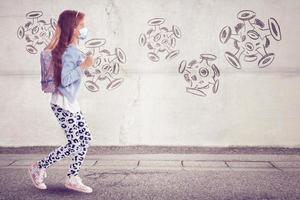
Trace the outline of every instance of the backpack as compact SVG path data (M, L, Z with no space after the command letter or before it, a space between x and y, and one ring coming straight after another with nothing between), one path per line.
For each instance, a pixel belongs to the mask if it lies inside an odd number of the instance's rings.
M57 88L56 88L54 80L54 66L52 60L52 54L50 49L44 49L40 54L41 75L41 88L44 93L51 93L55 92Z

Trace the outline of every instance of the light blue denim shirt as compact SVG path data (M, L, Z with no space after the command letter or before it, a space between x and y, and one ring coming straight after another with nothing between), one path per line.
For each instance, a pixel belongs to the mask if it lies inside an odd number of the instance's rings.
M62 66L61 79L61 83L58 87L57 89L72 103L75 101L79 93L80 86L81 82L81 79L83 75L83 69L79 66L83 60L84 56L78 48L73 44L69 44L65 50L62 56Z

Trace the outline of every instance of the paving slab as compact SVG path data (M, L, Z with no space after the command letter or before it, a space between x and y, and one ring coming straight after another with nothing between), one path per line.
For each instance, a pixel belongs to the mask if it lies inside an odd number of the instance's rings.
M280 161L274 161L276 162L272 162L276 167L281 168L299 168L300 170L300 162L296 162Z
M183 170L188 171L217 171L215 172L222 171L232 171L232 169L228 167L226 169L225 167L223 168L205 167L183 167Z
M96 164L94 165L99 166L125 166L136 167L138 165L139 161L137 160L98 160Z
M137 167L139 161L137 159L136 161L132 160L98 160L92 167L91 165L91 169L106 170L116 169L117 170L131 170Z
M233 171L238 171L253 172L257 172L255 171L259 172L261 171L272 172L281 172L282 170L275 168L246 168L240 167L242 168L230 168L232 172Z
M193 167L210 168L226 168L228 167L225 163L224 161L183 161L183 166L186 167Z
M298 171L299 173L300 169L298 168L280 168L282 171L289 172L295 171L296 173Z
M110 165L106 166L97 165L93 166L89 166L88 169L99 170L99 171L112 170L134 170L138 167L128 166L108 166Z
M269 162L255 161L226 161L226 162L230 168L273 168L273 167Z
M20 167L24 166L25 167L29 166L34 162L38 160L34 160L30 159L32 160L15 160L12 164L8 165L11 167L16 166L20 166ZM63 166L67 166L71 163L71 159L64 159L54 163L51 167ZM90 166L96 163L96 160L85 160L83 164L83 166Z
M152 169L161 170L182 170L183 168L180 160L160 160L141 160L138 167L137 166L137 170L154 170Z
M14 162L13 160L0 160L0 166L7 166Z
M171 160L173 161L167 160L141 160L139 164L140 167L150 167L154 166L155 167L181 167L181 161L179 160L175 161Z

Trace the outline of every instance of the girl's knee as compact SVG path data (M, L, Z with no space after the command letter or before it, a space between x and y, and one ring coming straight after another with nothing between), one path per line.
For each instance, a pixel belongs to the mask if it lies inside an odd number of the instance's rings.
M70 151L70 152L74 152L78 151L79 148L81 143L80 144L80 140L76 138L69 140L68 146Z

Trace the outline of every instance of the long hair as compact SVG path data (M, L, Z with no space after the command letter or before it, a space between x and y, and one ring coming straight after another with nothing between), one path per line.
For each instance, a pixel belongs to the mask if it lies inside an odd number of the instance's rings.
M59 17L54 35L51 41L46 48L47 49L51 49L52 51L52 59L54 66L54 77L55 85L58 86L61 84L62 58L62 55L67 47L70 43L73 35L74 30L78 25L80 21L84 18L85 14L78 11L78 13L74 10L64 10L59 16Z

